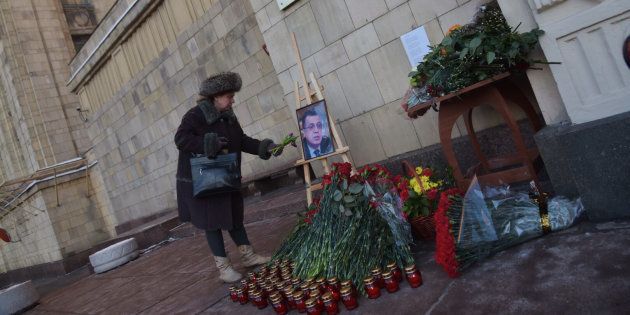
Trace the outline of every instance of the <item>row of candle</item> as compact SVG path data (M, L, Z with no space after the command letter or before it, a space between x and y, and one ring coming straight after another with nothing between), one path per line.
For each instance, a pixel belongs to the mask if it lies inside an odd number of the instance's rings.
M234 286L230 287L230 294L232 301L244 304L251 302L255 306L261 309L266 308L270 302L277 314L285 314L292 309L297 309L300 313L319 314L324 310L329 314L335 314L339 312L338 302L341 301L348 310L354 309L358 306L356 289L349 279L340 283L334 277L327 280L323 278L310 278L303 282L298 278L290 277L295 266L293 262L285 261L276 261L269 267L262 267L258 273L249 272L247 278L242 280L240 289ZM380 290L384 288L391 293L399 291L399 284L403 278L400 268L394 263L389 263L383 273L380 268L376 268L371 271L371 276L364 279L364 287L369 298L374 299L380 297ZM405 275L411 287L416 288L422 284L422 277L413 264L405 268Z
M267 283L260 287L248 280L242 281L242 287L238 288L234 286L230 287L230 296L233 301L243 304L251 303L261 309L266 308L270 302L275 310L278 314L284 314L292 309L296 309L302 313L317 314L325 309L330 314L338 313L338 303L340 300L348 310L358 307L356 290L350 280L344 281L340 284L336 278L331 278L326 281L322 277L316 280L310 279L295 285L290 284L282 288L276 287L276 290L270 290L270 286Z

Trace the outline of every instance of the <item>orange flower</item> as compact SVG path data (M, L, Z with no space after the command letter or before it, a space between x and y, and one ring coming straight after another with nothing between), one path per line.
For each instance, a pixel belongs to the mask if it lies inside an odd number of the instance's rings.
M457 30L457 29L461 28L461 25L459 24L455 24L453 25L448 29L447 34L448 35L453 31Z

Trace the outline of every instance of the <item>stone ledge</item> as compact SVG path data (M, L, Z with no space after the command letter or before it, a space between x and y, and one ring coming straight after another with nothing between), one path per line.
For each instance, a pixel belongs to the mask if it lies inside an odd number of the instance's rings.
M560 194L572 197L580 195L590 221L600 221L630 217L626 198L630 189L630 159L630 144L630 112L620 114L590 122L576 125L558 125L546 127L536 134L535 138L548 170L552 182Z

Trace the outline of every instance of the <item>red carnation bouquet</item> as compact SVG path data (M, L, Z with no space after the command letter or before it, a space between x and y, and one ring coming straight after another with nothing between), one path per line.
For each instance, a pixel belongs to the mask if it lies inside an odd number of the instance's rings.
M359 291L363 291L362 280L375 268L383 268L393 261L401 268L414 263L409 246L412 240L409 225L402 215L402 202L399 196L400 178L392 176L388 169L376 164L365 166L353 173L351 163L333 163L331 172L323 177L323 192L320 199L315 200L293 230L274 255L274 259L287 259L296 263L292 276L304 279L312 277L334 277L351 280Z
M451 189L441 193L438 207L434 215L436 234L436 246L435 261L452 277L458 277L461 272L475 263L505 249L550 232L564 229L573 224L583 211L583 207L579 199L572 201L563 197L555 197L549 200L535 193L514 192L505 187L486 187L483 191L474 179L466 194L456 189Z

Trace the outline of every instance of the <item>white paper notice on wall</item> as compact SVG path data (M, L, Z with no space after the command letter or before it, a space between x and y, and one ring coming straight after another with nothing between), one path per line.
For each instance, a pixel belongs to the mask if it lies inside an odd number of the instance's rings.
M430 51L429 45L430 45L429 41L428 36L423 26L421 26L401 36L401 41L408 57L408 59L412 67L416 67L423 59L426 54Z

